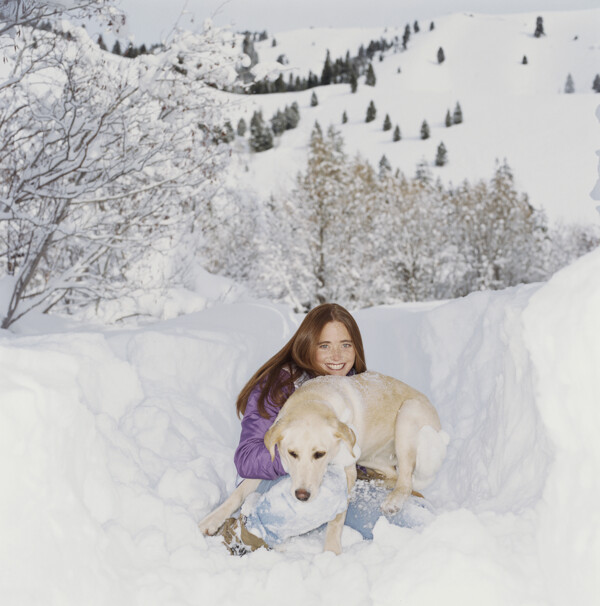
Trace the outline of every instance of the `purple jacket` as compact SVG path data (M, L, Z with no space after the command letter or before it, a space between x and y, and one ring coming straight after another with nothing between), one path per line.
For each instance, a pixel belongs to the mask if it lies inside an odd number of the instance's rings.
M239 444L234 455L234 460L239 476L243 478L249 478L273 480L286 474L281 462L277 448L275 452L275 458L271 462L271 456L264 443L264 435L274 422L280 410L272 401L269 395L265 399L265 409L269 417L265 418L259 414L257 405L261 390L261 386L257 384L250 394L242 422L242 426ZM356 374L353 367L348 374L348 376ZM290 391L289 397L296 387ZM305 375L304 380L310 378Z
M276 450L275 458L272 462L270 454L264 443L264 435L273 423L280 410L272 401L269 395L265 400L265 408L270 418L265 418L260 415L257 406L261 390L261 386L257 384L250 394L242 421L240 441L234 456L234 461L239 475L244 478L251 478L273 480L286 474L281 463L278 451Z

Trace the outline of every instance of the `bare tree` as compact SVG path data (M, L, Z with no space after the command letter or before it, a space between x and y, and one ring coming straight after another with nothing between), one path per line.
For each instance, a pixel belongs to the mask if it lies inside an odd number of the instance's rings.
M215 176L227 156L223 145L217 142L216 125L222 124L219 106L207 84L233 75L233 55L226 57L217 32L210 30L200 36L185 33L174 39L171 47L155 55L126 60L102 52L80 28L40 33L34 28L22 27L3 48L12 74L0 88L0 268L12 281L10 300L1 325L4 329L36 307L47 311L59 303L78 305L116 295L131 287L128 268L152 248L170 249L181 235L193 229L215 189Z

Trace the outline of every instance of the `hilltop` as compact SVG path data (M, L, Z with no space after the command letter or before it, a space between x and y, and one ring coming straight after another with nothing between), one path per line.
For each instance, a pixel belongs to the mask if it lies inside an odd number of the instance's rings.
M349 154L359 153L376 166L384 153L392 166L412 176L417 164L425 159L436 177L453 184L490 177L497 160L506 160L514 171L518 189L528 194L533 207L545 209L550 219L568 222L596 223L599 217L589 193L595 184L598 123L595 112L600 100L591 85L600 67L600 10L543 13L545 36L534 38L537 14L493 15L462 13L435 19L432 31L429 22L420 23L420 32L412 34L406 50L392 48L373 57L376 86L366 86L361 76L357 92L353 95L348 84L321 86L304 91L263 95L228 95L233 127L242 116L248 123L254 111L261 108L266 119L293 102L299 103L301 118L298 128L278 138L273 149L259 154L246 153L239 141L232 165L233 181L262 199L293 187L295 176L305 163L309 134L316 120L324 127L333 124L340 130ZM320 76L328 49L332 59L357 54L360 45L367 46L371 40L402 38L405 23L378 29L304 29L277 34L255 44L261 64L272 67L281 55L285 56L284 80L291 74L305 77L310 71ZM463 111L464 123L447 129L443 121L448 110L452 111L458 101ZM381 130L385 114L401 129L402 141L392 142L392 133ZM437 147L442 140L448 150L449 164L440 168L433 166ZM377 109L377 120L365 124L366 109L372 99ZM419 137L423 119L430 125L431 138L423 142ZM576 92L567 95L564 90L568 74L572 74ZM444 49L445 62L437 63L437 50ZM311 107L312 92L318 96L318 106ZM342 112L347 112L348 122L342 125Z

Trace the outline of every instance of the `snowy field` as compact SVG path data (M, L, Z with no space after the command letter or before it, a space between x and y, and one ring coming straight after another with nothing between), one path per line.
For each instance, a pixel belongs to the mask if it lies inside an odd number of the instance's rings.
M466 13L448 15L434 20L435 29L429 32L429 21L420 22L421 32L411 35L406 52L386 51L384 61L372 60L377 80L376 87L366 86L361 76L357 92L353 95L348 84L322 86L305 91L266 95L229 96L231 122L234 127L242 116L248 125L254 111L261 109L266 120L295 101L299 104L301 119L297 129L286 132L276 140L275 148L258 154L240 153L233 155L232 180L238 187L263 200L289 192L299 171L305 168L307 145L315 120L325 129L333 123L343 136L349 157L358 153L376 166L384 153L392 166L413 177L418 162L426 161L437 179L456 185L466 179L471 182L492 177L496 161L506 160L514 172L517 190L527 193L534 208L543 208L551 221L597 223L600 217L588 195L594 184L599 127L595 114L600 98L591 88L595 75L600 72L600 9L583 11L551 12L493 15ZM361 44L367 47L371 40L402 38L405 22L379 28L351 29L317 28L283 32L256 44L262 71L284 54L288 62L282 70L285 82L290 74L306 76L310 70L320 77L328 49L333 60L356 55ZM447 110L453 111L459 101L465 122L447 129L444 122ZM391 132L381 130L386 113L401 130L402 140L394 144ZM433 165L440 141L448 148L448 164L440 168ZM537 14L543 15L546 36L536 39L533 35ZM372 99L378 112L375 121L365 124L366 109ZM424 141L419 138L423 119L430 125L431 137ZM568 73L573 75L575 94L563 93ZM446 60L438 65L436 57L438 48L444 48ZM313 90L320 104L311 108ZM348 123L342 124L342 112L347 111Z
M2 606L107 606L285 604L536 606L573 604L591 606L600 594L600 480L600 390L596 374L600 365L600 250L558 273L549 283L474 294L457 301L365 309L355 314L364 335L368 367L401 378L430 395L451 438L448 456L434 485L425 492L438 513L430 523L415 529L393 527L381 518L370 543L345 528L343 555L322 554L320 535L296 538L283 552L261 550L242 558L231 557L216 538L203 538L196 529L196 522L226 496L235 484L233 457L240 426L234 412L235 395L251 373L292 334L300 319L287 308L263 302L240 299L144 327L110 329L61 324L57 319L31 317L0 335L0 472L2 479L0 506L0 592Z

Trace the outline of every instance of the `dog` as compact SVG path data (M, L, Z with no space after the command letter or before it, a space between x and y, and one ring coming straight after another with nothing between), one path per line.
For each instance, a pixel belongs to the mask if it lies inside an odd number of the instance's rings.
M327 465L344 466L349 494L357 478L356 464L374 471L392 489L380 508L385 514L393 514L400 511L413 490L421 490L432 481L444 458L449 438L442 429L438 414L426 396L399 380L379 373L370 371L347 377L327 375L308 380L288 398L270 429L265 434L264 441L273 459L277 448L284 468L290 476L293 496L302 502L316 498ZM209 535L215 534L226 519L233 514L259 485L259 479L244 479L227 500L198 524L202 532ZM341 554L341 536L346 514L345 510L328 523L323 550Z

